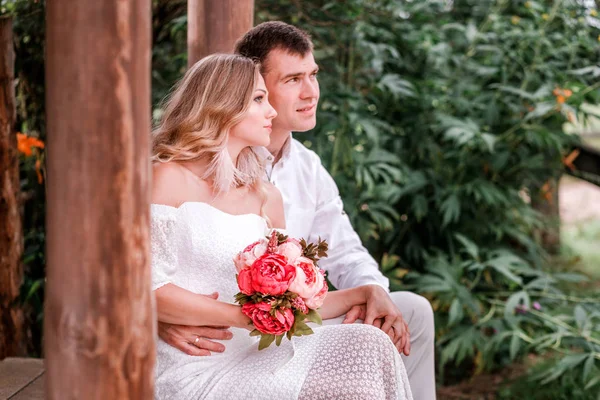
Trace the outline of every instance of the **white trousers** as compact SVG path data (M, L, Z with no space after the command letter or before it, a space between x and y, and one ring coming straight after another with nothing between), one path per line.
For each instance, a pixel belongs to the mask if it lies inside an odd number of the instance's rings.
M432 308L428 300L421 296L411 292L402 291L389 293L391 298L401 312L409 328L411 339L411 350L409 356L402 355L407 372L414 400L436 400L434 349L434 340L435 334L433 312ZM322 321L324 325L341 324L345 316Z

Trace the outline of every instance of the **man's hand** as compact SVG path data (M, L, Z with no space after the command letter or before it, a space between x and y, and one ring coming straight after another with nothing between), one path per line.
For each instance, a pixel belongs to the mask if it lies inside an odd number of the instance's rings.
M158 333L160 338L170 345L189 355L198 356L206 356L211 355L211 352L222 352L226 349L223 344L214 342L209 339L224 340L228 340L232 338L232 334L227 326L194 326L174 325L158 321ZM218 293L214 293L206 296L216 300L218 297Z
M369 287L366 304L353 306L346 315L343 323L353 323L358 319L362 319L365 324L372 325L384 331L391 339L399 352L409 355L410 351L410 334L406 323L403 318L401 313L383 288L374 285Z

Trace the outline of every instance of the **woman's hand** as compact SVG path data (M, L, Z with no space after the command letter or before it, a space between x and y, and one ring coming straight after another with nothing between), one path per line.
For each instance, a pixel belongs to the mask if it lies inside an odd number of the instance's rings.
M210 356L212 351L220 353L225 351L225 345L212 340L229 340L233 337L232 333L227 326L195 326L177 325L165 323L158 321L158 334L161 339L170 345L189 355L196 356Z

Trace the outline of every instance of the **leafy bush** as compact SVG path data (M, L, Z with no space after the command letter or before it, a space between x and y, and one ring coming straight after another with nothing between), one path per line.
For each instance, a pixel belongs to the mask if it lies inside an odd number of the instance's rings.
M563 134L562 124L583 112L582 103L599 103L598 33L587 22L590 12L576 2L506 1L438 1L416 2L392 1L320 1L309 2L257 0L258 20L284 19L312 33L319 65L322 96L318 127L312 133L296 136L320 154L339 186L354 226L392 279L394 289L409 287L430 297L437 313L439 365L443 382L506 364L529 351L543 351L554 346L566 356L540 379L551 380L567 373L579 373L587 385L598 385L595 372L599 365L597 298L574 299L561 291L563 281L585 279L577 275L552 273L545 267L548 260L538 236L548 223L531 203L546 203L553 198L551 182L562 173L562 157L576 138ZM445 376L444 371L453 371L457 376Z

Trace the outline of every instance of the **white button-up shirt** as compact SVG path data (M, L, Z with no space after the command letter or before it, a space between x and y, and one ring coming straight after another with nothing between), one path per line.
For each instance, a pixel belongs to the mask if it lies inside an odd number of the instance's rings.
M291 237L304 238L308 241L316 243L319 236L327 241L329 245L328 256L319 262L320 267L327 271L329 280L338 289L350 288L368 284L377 284L389 291L389 281L380 271L378 265L363 246L359 237L352 227L349 219L343 209L343 204L336 184L331 176L323 166L318 155L291 137L283 147L280 160L273 165L274 158L266 148L255 148L256 153L265 161L267 179L279 189L283 198L287 232Z

